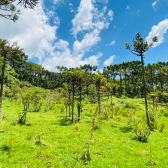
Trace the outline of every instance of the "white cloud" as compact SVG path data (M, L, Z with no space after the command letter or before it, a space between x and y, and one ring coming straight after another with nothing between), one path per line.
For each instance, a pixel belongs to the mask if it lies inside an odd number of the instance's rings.
M70 8L70 12L72 13L76 10L73 9L73 4L71 3L69 3Z
M109 10L108 15L109 16L111 21L113 20L113 18L114 14L112 10Z
M53 11L48 11L47 14L48 17L53 17L55 14L55 12Z
M110 46L115 45L115 40L114 40L108 45L112 45Z
M159 41L155 43L154 43L153 47L155 47L164 42L164 34L167 32L168 28L168 19L166 19L160 22L159 23L158 25L154 25L151 30L151 31L148 36L145 40L149 42L147 43L151 43L152 42L152 38L155 36L157 36Z
M72 34L77 38L77 34L81 32L85 32L85 34L82 41L76 40L73 45L74 53L75 54L79 54L77 53L83 54L91 49L91 47L98 43L101 39L99 35L100 33L103 29L107 29L109 26L111 20L112 22L113 16L113 12L114 11L110 10L109 11L105 17L106 10L107 12L107 8L105 5L102 9L102 11L98 10L99 9L94 6L94 0L81 0L80 6L79 7L77 11L79 11L78 12L75 17L72 21L73 26L72 30Z
M101 73L103 73L103 68L102 68L98 71Z
M99 65L99 61L100 62L98 59L104 54L100 53L96 54L98 55L90 56L90 57L85 59L84 61L80 61L79 64L80 65L89 64L93 66L95 65Z
M49 52L52 48L52 42L57 38L56 35L56 31L58 28L58 24L54 26L50 26L48 22L49 20L42 8L42 6L40 2L35 10L26 10L22 7L20 7L22 13L21 14L18 21L15 23L9 20L2 18L0 20L0 25L4 25L0 27L0 37L9 39L9 41L17 41L19 46L24 49L24 50L29 56L29 58L37 57L40 61L43 59L44 55L45 52Z
M126 14L127 16L127 12L130 8L130 6L127 6L126 9Z
M153 2L152 5L153 9L156 10L156 8L155 8L157 4L159 1L160 0L157 0Z
M73 26L72 30L72 34L76 37L79 32L90 31L96 29L101 29L108 28L109 24L109 21L112 21L113 17L113 12L111 9L109 12L108 17L106 17L104 16L106 11L106 7L103 7L102 11L99 11L98 8L95 8L94 5L95 0L81 0L80 5L77 11L78 12L75 17L72 21ZM104 27L99 27L100 24L104 24Z
M54 4L64 3L63 2L65 1L63 0L54 0L54 2L53 0Z
M93 29L93 25L94 26L92 22L94 9L94 5L93 5L91 0L81 0L80 5L77 11L78 11L77 15L75 17L72 21L73 26L72 30L73 36L74 34L75 38L78 33L79 32L83 30L88 30Z
M98 30L94 30L93 32L89 33L87 33L82 41L80 42L77 40L75 41L73 45L74 53L75 54L81 53L83 54L88 51L89 51L92 46L96 44L100 41L99 32Z
M111 56L109 56L111 57L104 62L104 66L108 66L112 64L114 59L115 59L115 55Z
M129 10L130 8L130 6L128 6L127 5L126 10Z
M100 53L91 56L87 58L83 58L84 54L88 51L101 40L100 33L103 29L107 29L109 25L111 20L111 16L108 16L108 12L106 7L103 7L101 11L94 7L95 0L80 0L83 1L88 1L91 6L89 10L84 7L84 12L81 3L77 14L74 19L74 23L72 31L77 33L85 31L84 34L83 39L81 40L76 39L73 45L73 51L69 47L69 43L57 37L57 30L60 24L60 18L56 16L56 11L47 11L45 14L41 3L38 4L38 7L33 10L26 10L21 7L22 12L19 19L16 23L3 18L0 19L0 27L0 37L9 39L9 41L17 41L19 46L24 49L24 52L29 55L29 59L38 58L38 61L47 69L52 71L56 71L55 66L58 65L62 65L68 67L76 67L84 64L99 65L99 58L104 54ZM54 26L49 25L49 17L54 17ZM59 0L55 1L55 3L64 2ZM83 13L81 14L79 9L82 9ZM105 2L104 0L101 2ZM84 6L87 4L83 4Z
M75 56L74 57L71 53L70 49L66 48L65 47L63 52L54 52L54 55L52 57L48 58L45 59L42 65L42 66L51 71L56 71L55 67L58 65L62 66L62 65L67 67L68 68L75 67L73 68L78 67L81 65L88 64L89 64L93 66L95 65L99 65L99 61L98 59L104 54L100 53L97 53L99 54L91 56L88 58L84 58L86 59L82 60L82 55Z

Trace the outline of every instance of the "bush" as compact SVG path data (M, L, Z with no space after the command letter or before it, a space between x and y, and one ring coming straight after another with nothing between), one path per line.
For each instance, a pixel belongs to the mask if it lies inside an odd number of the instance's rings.
M150 122L150 126L151 128L149 129L153 130L158 128L157 127L158 120L155 112L148 111L149 118Z
M159 128L159 132L161 132L162 133L165 127L165 124L163 123L162 122Z
M24 125L26 123L27 111L22 111L24 112L19 113L19 119L18 123L22 125Z
M145 127L147 128L135 128L134 131L136 133L136 137L139 141L143 142L147 142L148 138L150 134L150 130L149 127Z
M90 152L89 143L85 146L87 147L84 147L84 150L82 154L81 155L81 159L86 163L91 160Z
M150 134L150 130L148 126L147 127L145 122L144 124L144 119L142 118L137 117L133 115L129 117L131 118L130 119L128 123L131 124L132 124L133 128L134 131L136 135L135 138L140 141L143 142L147 142L148 138Z

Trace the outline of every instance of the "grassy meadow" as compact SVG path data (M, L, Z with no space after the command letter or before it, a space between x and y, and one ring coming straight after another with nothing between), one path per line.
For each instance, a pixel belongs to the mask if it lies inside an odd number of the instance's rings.
M147 142L141 142L136 138L135 129L135 121L133 124L133 118L140 119L145 121L145 114L144 99L114 98L113 106L114 114L113 119L111 114L112 112L110 99L103 98L104 100L101 104L101 116L95 113L97 110L97 104L90 104L90 102L86 100L83 101L83 108L81 120L80 122L71 123L70 118L65 119L66 111L62 102L61 101L55 105L53 110L45 112L44 107L43 106L41 112L28 112L27 117L27 121L25 125L18 124L18 113L22 111L23 107L18 101L5 99L3 102L2 121L0 124L0 168L50 168L58 167L75 168L79 167L106 168L143 168L147 167L164 168L168 167L168 109L164 104L153 107L156 113L157 129L152 130ZM75 117L77 117L77 108L75 105ZM149 104L149 109L153 110L152 104Z

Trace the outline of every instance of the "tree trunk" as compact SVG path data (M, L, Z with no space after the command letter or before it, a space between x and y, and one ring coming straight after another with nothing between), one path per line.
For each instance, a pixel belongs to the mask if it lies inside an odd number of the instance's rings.
M153 72L151 67L151 77L152 87L152 91L154 91L153 82Z
M100 116L101 112L100 102L101 104L100 99L100 77L98 80L98 103L99 113Z
M66 103L66 121L67 119L67 108L68 108Z
M122 82L121 71L120 74L120 89L119 96L121 96L122 92Z
M114 86L113 91L114 95L116 95L116 86ZM115 75L114 77L113 81L114 79L114 85L116 83L115 79Z
M1 116L2 104L3 90L3 85L5 72L6 60L6 54L8 53L5 53L4 58L3 66L2 67L2 71L1 84L0 97L0 122L1 120Z
M73 76L73 84L72 82L73 86L72 94L73 92L72 99L72 124L74 121L74 96L75 92L74 87L75 83L74 85L74 74Z
M111 95L111 99L112 111L112 119L113 117L113 104L112 99L113 101L112 97L112 93Z
M81 108L81 100L82 102L81 93L82 87L80 85L79 89L80 95L79 100L80 98L80 102L78 106L78 123L80 120Z
M126 74L125 77L125 93L127 97L127 89L126 78Z
M70 111L70 104L71 106L70 99L70 90L68 90L69 92L69 118L71 116Z
M146 85L144 73L144 68L143 55L141 51L141 58L142 70L143 84L144 91L145 101L146 115L147 120L147 124L151 130L150 123L150 122L148 114L148 109L147 100L146 89Z

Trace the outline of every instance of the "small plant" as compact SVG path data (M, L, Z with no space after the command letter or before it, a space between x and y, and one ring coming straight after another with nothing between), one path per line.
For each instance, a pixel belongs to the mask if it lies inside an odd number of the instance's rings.
M32 133L28 133L26 137L26 140L31 140L32 139L33 131Z
M150 126L151 131L155 129L157 129L157 124L158 120L155 112L153 111L154 112L148 111L149 116Z
M89 149L90 142L86 144L86 147L84 147L84 150L81 156L81 158L85 163L85 164L89 161L91 160L90 151L90 147Z
M136 137L139 141L143 142L147 142L148 138L150 134L150 130L149 127L145 127L147 128L142 128L134 129L135 134L136 132Z
M24 112L19 113L19 119L18 123L22 125L24 125L26 122L27 117L26 119L27 115L27 111L22 111Z
M161 133L162 133L165 127L165 124L163 123L161 123L159 130Z
M42 136L41 131L39 129L38 134L35 139L35 144L37 145L41 145L42 144L41 140Z

